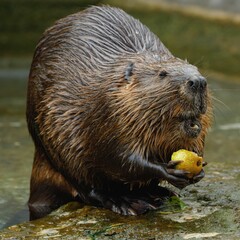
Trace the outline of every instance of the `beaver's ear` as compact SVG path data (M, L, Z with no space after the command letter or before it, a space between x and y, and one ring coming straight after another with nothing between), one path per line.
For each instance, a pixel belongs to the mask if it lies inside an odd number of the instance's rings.
M134 63L130 63L127 65L127 69L126 67L124 78L127 83L130 83L131 81L131 77L133 74Z

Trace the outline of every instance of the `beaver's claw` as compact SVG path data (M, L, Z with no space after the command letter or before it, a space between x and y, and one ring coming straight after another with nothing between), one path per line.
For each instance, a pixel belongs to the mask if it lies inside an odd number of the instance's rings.
M114 212L124 215L137 215L142 214L150 210L154 210L162 207L164 201L169 198L177 195L169 190L165 188L158 186L153 185L153 186L149 185L149 186L136 189L130 191L120 192L122 191L116 192L108 192L100 191L96 189L92 189L89 194L85 199L86 203L90 203L90 204L112 210Z
M169 161L167 164L167 168L169 168L173 169L180 163L184 161L180 160L176 160L174 161Z
M199 174L195 175L191 180L190 178L190 183L193 184L199 182L205 175L205 173L203 169L202 169Z

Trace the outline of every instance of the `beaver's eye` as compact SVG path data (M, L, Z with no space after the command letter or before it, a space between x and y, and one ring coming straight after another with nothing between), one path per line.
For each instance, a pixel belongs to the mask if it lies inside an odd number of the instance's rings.
M168 73L164 70L160 72L159 75L162 79L163 78L166 77Z

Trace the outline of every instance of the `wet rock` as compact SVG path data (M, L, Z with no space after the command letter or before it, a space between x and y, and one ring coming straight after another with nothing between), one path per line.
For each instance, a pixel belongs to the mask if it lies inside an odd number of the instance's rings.
M196 196L190 195L192 199L188 200L187 195L183 197L186 201L186 204L177 198L165 203L165 207L157 211L150 212L144 215L138 216L132 216L128 217L119 215L107 210L88 206L84 206L75 202L67 204L46 217L31 222L27 222L17 225L9 227L0 231L0 239L163 239L189 239L211 237L218 237L215 239L237 239L231 236L236 237L240 236L239 228L240 212L238 206L234 209L218 206L204 206L201 202L196 200ZM199 193L198 188L196 191L190 190L192 192Z

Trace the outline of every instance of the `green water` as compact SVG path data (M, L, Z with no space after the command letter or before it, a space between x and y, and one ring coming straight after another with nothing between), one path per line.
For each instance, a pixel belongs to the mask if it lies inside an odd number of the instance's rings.
M226 74L230 76L240 76L239 66L240 64L240 49L239 45L240 39L240 24L234 24L230 21L216 21L203 19L192 16L188 16L175 12L169 12L157 9L152 10L146 9L124 9L130 14L141 21L150 28L150 30L159 36L161 40L169 49L173 54L183 59L187 59L192 63L205 70L209 70ZM0 51L1 55L0 62L0 67L14 67L23 66L29 64L29 60L32 56L36 45L44 30L49 27L58 19L81 10L91 5L105 3L112 5L125 5L124 1L104 0L106 1L96 0L71 0L67 1L63 0L56 1L56 0L43 1L39 0L23 0L19 1L15 0L0 0L0 15L5 21L1 22L0 28L1 32L0 37Z

